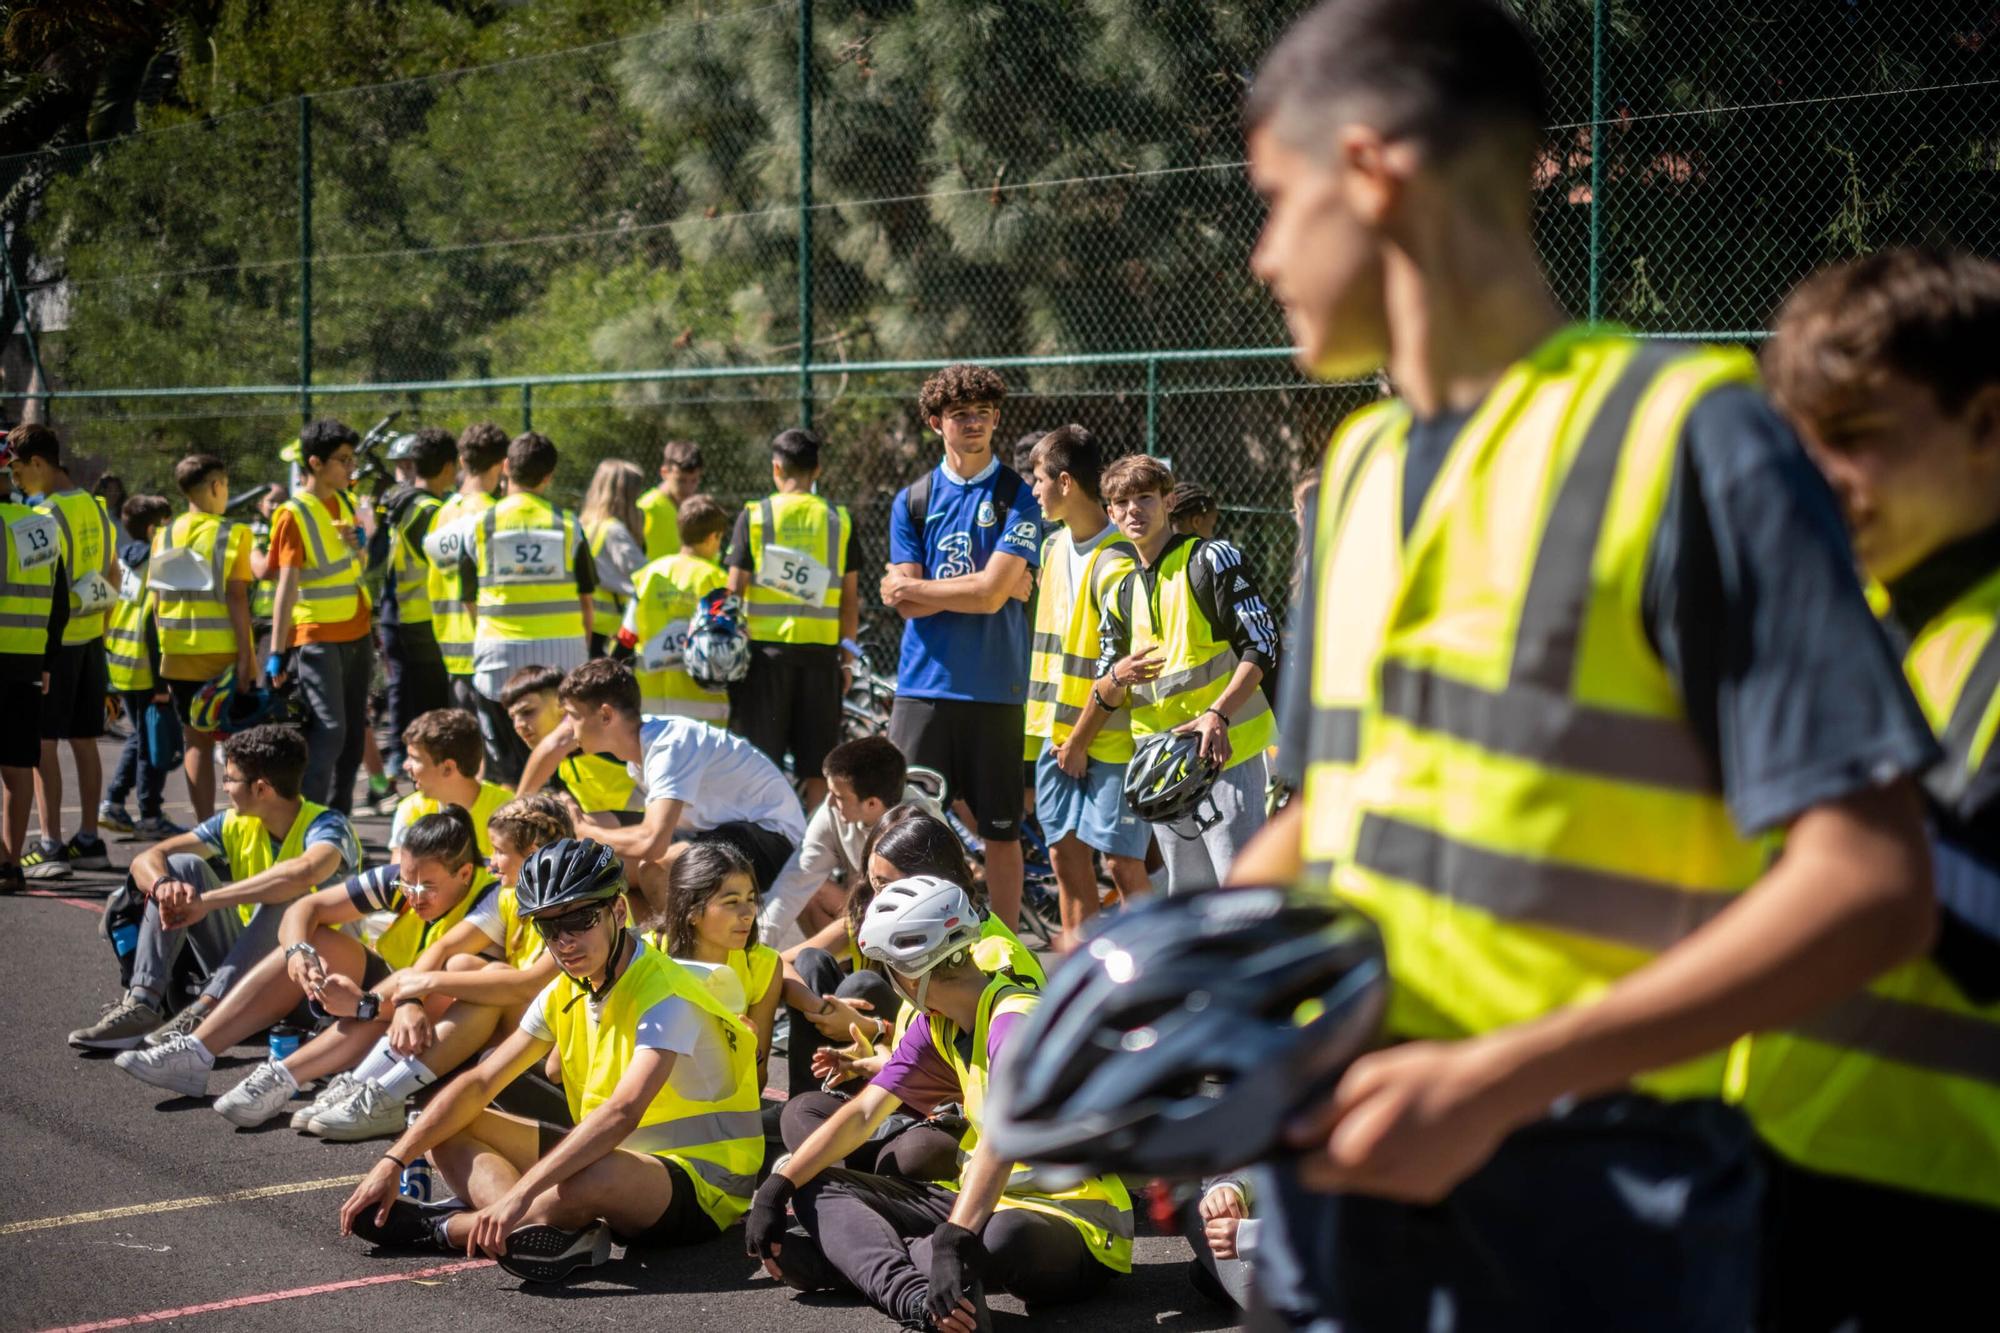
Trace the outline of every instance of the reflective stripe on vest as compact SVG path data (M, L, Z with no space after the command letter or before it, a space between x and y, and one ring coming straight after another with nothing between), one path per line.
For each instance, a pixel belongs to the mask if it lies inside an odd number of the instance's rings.
M588 753L565 759L558 766L558 775L567 789L586 813L625 810L637 784L624 764Z
M235 624L229 617L226 596L231 549L237 542L249 540L246 529L219 516L193 510L177 516L155 536L149 562L159 560L163 551L186 550L209 571L207 590L179 590L154 585L155 612L162 654L188 655L235 654L238 648Z
M473 675L474 617L464 601L458 560L454 559L439 564L425 553L430 570L427 580L427 596L431 610L433 630L448 673L460 676ZM490 495L482 492L456 494L446 500L432 520L432 533L473 520L496 503Z
M1454 1038L1512 1025L1594 997L1726 907L1766 866L1771 847L1734 829L1710 760L1687 721L1676 685L1648 641L1641 602L1648 555L1672 478L1685 414L1711 388L1753 380L1755 364L1741 352L1644 344L1608 331L1570 328L1507 371L1460 432L1404 538L1401 486L1408 409L1394 401L1365 408L1342 425L1329 448L1312 572L1318 631L1313 650L1303 853L1310 869L1382 926L1394 980L1389 1027L1403 1038ZM1638 1079L1656 1095L1715 1095L1722 1089L1723 1053Z
M573 560L581 531L573 514L532 493L511 494L485 511L476 530L475 565L478 572L476 641L516 642L583 638L584 626ZM512 533L534 531L556 533L560 551L540 553L556 570L552 575L503 581L494 578L496 545Z
M1231 643L1216 636L1192 593L1191 560L1200 542L1188 539L1167 552L1153 572L1152 586L1135 566L1116 587L1106 588L1106 596L1130 597L1129 643L1133 652L1156 646L1162 649L1161 672L1153 681L1132 685L1130 711L1133 740L1172 729L1195 718L1221 700L1240 661ZM1260 757L1276 738L1275 716L1261 687L1240 704L1229 726L1231 754L1227 769Z
M636 642L633 666L641 690L643 714L665 716L683 716L721 726L729 720L729 701L726 691L710 691L697 684L678 664L649 670L642 664L648 645L664 632L677 628L682 635L701 595L727 585L727 574L718 563L682 551L646 565L634 577L635 597L626 611Z
M258 818L231 810L225 813L221 832L229 882L238 882L269 869L277 863L293 859L302 854L306 832L318 816L326 812L327 807L302 799L297 815L281 844L274 849L269 832ZM240 920L247 925L259 907L258 903L244 903L237 908ZM279 903L273 910L282 910Z
M1757 1034L1739 1047L1731 1081L1762 1136L1782 1155L1814 1171L2000 1209L2000 1005L1974 1002L1932 959L1922 958L1894 969L1856 993L1782 1032ZM1996 570L1915 633L1904 661L1905 673L1946 754L1925 778L1931 797L1950 809L1989 755L2000 708L2000 573Z
M107 608L83 613L78 589L81 582L92 577L105 580L114 558L114 531L109 517L99 499L82 490L73 488L47 495L39 508L57 521L69 584L69 617L61 639L65 646L87 643L104 636Z
M298 575L298 597L291 614L295 624L337 624L354 618L362 607L360 583L363 560L342 534L341 527L354 525L355 517L350 503L343 493L336 493L334 505L338 518L316 497L306 492L288 499L281 508L291 514L302 539L306 560Z
M731 1088L722 1098L702 1101L681 1096L670 1077L643 1113L638 1127L624 1143L631 1151L660 1154L688 1171L701 1209L720 1227L727 1227L747 1211L764 1151L756 1061L756 1034L742 1018L729 1012L684 968L656 949L641 948L604 997L598 1017L581 983L559 971L543 1007L543 1020L553 1033L563 1073L564 1090L573 1123L578 1124L610 1098L631 1064L640 1017L665 999L676 996L697 1007L718 1030L730 1052Z
M852 529L847 510L810 493L783 493L768 496L749 507L748 535L751 559L756 572L766 572L765 545L776 544L795 549L821 563L829 575L825 590L817 599L809 600L763 586L753 572L746 599L748 633L754 642L832 645L838 643L843 584L846 534Z
M595 617L594 632L608 637L614 634L623 615L626 599L608 587L603 576L602 553L610 531L616 520L603 518L583 528L597 576L592 596Z
M1136 567L1136 551L1130 542L1114 534L1097 546L1084 561L1079 588L1070 586L1072 540L1065 530L1052 534L1043 545L1031 643L1031 662L1026 713L1028 735L1061 745L1075 728L1097 677L1103 597ZM1123 708L1110 714L1088 749L1089 758L1115 764L1130 761L1133 752L1131 711Z
M151 659L147 649L146 631L152 605L147 586L148 569L124 569L119 598L106 614L105 649L109 687L114 691L131 692L152 690L155 682ZM135 718L132 722L136 727L140 720Z
M1043 1189L1034 1179L1031 1169L1017 1163L997 1206L1003 1208L1023 1208L1062 1218L1075 1227L1087 1243L1094 1258L1117 1273L1130 1273L1134 1230L1130 1198L1121 1180L1114 1175L1087 1178L1063 1190ZM987 1088L989 1031L992 1018L1009 1013L1026 1015L1039 1003L1039 995L1005 974L995 976L981 993L971 1037L969 1061L960 1054L957 1028L940 1014L929 1014L933 1048L959 1079L965 1116L971 1127L962 1147L969 1154L983 1125L983 1106Z
M409 533L419 519L428 513L434 523L444 503L432 494L420 493L408 502L403 522L393 528L390 558L390 572L396 598L399 623L409 625L430 623L433 617L429 595L430 565L417 542L411 541Z
M0 501L0 654L41 657L47 652L47 625L53 608L56 560L45 560L32 568L23 568L14 523L34 523L39 535L30 540L47 540L48 530L35 508Z

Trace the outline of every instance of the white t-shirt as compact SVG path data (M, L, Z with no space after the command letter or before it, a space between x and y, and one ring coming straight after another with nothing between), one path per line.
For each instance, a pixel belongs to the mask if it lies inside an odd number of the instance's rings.
M494 943L505 945L505 931L499 903L500 891L497 883L491 891L484 894L462 920L475 926L488 936Z
M1119 535L1116 526L1108 522L1100 531L1086 542L1079 543L1066 527L1064 531L1065 539L1054 543L1057 550L1063 552L1067 558L1068 585L1073 591L1080 587L1086 565L1094 552L1107 541Z
M729 1042L721 1023L725 1021L680 996L669 996L640 1015L634 1038L636 1047L670 1052L677 1056L667 1084L686 1099L708 1101L721 1100L733 1090ZM537 1040L553 1042L556 1038L545 1014L564 978L558 975L522 1014L520 1029ZM619 1145L637 1152L651 1151L644 1142L648 1130L641 1128ZM585 998L593 1023L601 1018L601 1005L593 998ZM633 962L649 948L641 938L633 957Z
M686 805L678 829L695 833L733 822L746 822L783 835L795 846L803 839L806 823L802 805L781 770L749 741L701 721L679 717L646 717L641 725L642 765L628 765L644 788L647 803L677 799Z
M864 872L861 861L872 828L842 819L834 810L832 799L823 802L809 820L799 852L800 866L805 873L813 876L815 884L838 877L850 882ZM920 806L927 813L942 819L941 812L927 793L912 784L904 789L902 801Z

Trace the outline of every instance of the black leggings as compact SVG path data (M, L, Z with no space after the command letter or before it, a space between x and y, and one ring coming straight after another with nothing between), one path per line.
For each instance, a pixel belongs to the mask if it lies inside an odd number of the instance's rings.
M837 1271L875 1306L896 1319L922 1321L927 1298L932 1232L948 1218L957 1194L936 1185L837 1169L823 1172L800 1189L792 1202L797 1219ZM1001 1208L992 1215L980 1235L989 1256L983 1279L989 1290L1002 1290L1033 1306L1075 1301L1095 1294L1112 1271L1096 1259L1079 1229L1061 1218L1026 1208Z
M891 1115L869 1140L848 1156L843 1164L855 1170L925 1181L953 1181L959 1173L959 1141L948 1130L901 1111ZM819 1126L852 1099L849 1092L814 1090L790 1097L780 1115L781 1136L787 1149L795 1152Z
M864 999L871 1005L870 1015L892 1026L903 1003L890 982L880 973L864 970L850 975L842 964L824 949L804 948L796 957L792 966L805 986L815 995L833 994L843 999ZM812 1073L812 1056L830 1042L796 1008L790 1010L790 1035L787 1055L788 1089L794 1094L819 1087L819 1079ZM927 1114L931 1107L915 1108Z

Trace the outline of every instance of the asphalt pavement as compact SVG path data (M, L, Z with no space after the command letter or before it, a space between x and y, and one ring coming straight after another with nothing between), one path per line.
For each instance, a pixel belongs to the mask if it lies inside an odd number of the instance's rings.
M525 1287L484 1261L449 1255L377 1257L366 1244L338 1236L337 1208L381 1144L332 1145L290 1132L282 1117L257 1130L236 1130L197 1099L165 1095L120 1073L106 1056L79 1056L64 1043L67 1032L90 1021L116 993L116 967L98 928L101 905L123 872L38 883L27 896L0 898L0 1030L7 1036L0 1088L0 1329L115 1328L163 1322L187 1328L316 1330L395 1327L465 1333L646 1323L673 1329L796 1332L893 1328L892 1322L853 1299L797 1295L765 1278L742 1252L740 1228L703 1247L628 1255L561 1287ZM1210 1330L1234 1323L1187 1285L1185 1242L1151 1235L1142 1217L1133 1273L1087 1304L1028 1312L1007 1296L993 1300L995 1329ZM263 1057L261 1046L245 1046L220 1057L210 1092L220 1095ZM381 858L386 819L357 820L373 858ZM169 783L169 818L191 824L178 776ZM142 845L108 836L117 865L126 865ZM104 742L106 775L115 765L117 742ZM75 828L73 777L64 832Z

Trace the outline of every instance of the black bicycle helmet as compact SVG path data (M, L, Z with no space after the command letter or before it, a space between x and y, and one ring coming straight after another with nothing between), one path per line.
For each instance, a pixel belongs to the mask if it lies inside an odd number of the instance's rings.
M521 917L535 916L553 909L613 898L628 889L620 857L609 848L592 840L565 838L548 843L527 857L520 870L516 889L517 909Z
M1221 770L1200 754L1201 735L1197 732L1156 732L1139 742L1127 769L1123 792L1126 802L1136 816L1150 824L1171 824L1195 814Z
M1280 1153L1284 1124L1332 1089L1351 1061L1375 1043L1387 999L1387 975L1380 937L1372 921L1326 898L1272 889L1229 889L1145 902L1125 909L1057 971L1025 1028L1010 1043L1019 1055L996 1069L986 1132L1004 1159L1148 1177L1195 1177L1231 1171Z

